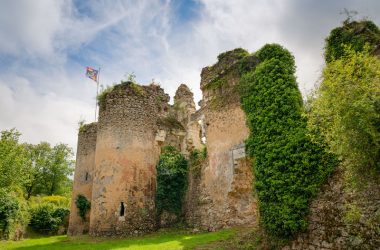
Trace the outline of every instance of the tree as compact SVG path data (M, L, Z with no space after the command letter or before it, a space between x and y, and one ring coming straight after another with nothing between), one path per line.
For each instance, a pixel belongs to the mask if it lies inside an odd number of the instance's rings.
M24 177L26 162L27 161L25 148L21 145L20 145L18 141L21 134L15 129L1 131L0 144L0 188L17 188L21 186L24 181Z
M41 192L44 188L42 184L42 169L49 164L49 156L51 153L51 148L49 144L45 142L40 142L42 143L36 145L30 144L24 144L27 152L27 160L28 158L27 164L26 179L24 183L24 187L25 191L26 199L30 198L32 194L37 194L39 190Z
M60 194L63 188L62 184L63 185L68 183L68 176L72 174L74 170L73 165L74 163L72 159L73 154L72 149L65 144L58 144L53 147L48 155L48 159L46 163L42 168L42 174L41 178L44 186L44 193L48 195Z
M309 116L309 127L313 130L322 135L332 151L346 161L350 167L360 172L367 172L371 167L380 169L380 63L379 59L369 54L368 47L362 53L346 47L344 56L337 60L330 62L323 71L323 81L316 91Z

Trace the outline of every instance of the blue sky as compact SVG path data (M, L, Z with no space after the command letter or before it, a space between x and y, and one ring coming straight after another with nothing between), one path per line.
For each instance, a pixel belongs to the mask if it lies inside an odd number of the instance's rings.
M212 0L130 0L100 1L64 0L1 0L0 5L0 130L16 127L23 135L21 140L35 143L46 141L53 143L64 142L75 148L79 119L93 122L96 86L94 82L84 76L86 66L101 67L100 80L102 85L110 85L123 79L126 74L134 72L140 84L147 84L153 79L161 84L172 97L179 84L186 83L194 91L197 102L201 99L201 92L199 88L201 68L216 62L217 54L241 46L253 53L266 43L281 43L295 55L297 67L297 77L301 91L305 94L312 89L320 77L323 66L323 53L324 39L332 28L340 25L345 16L340 14L344 8L359 11L357 18L367 17L380 26L380 0L236 0L232 1Z

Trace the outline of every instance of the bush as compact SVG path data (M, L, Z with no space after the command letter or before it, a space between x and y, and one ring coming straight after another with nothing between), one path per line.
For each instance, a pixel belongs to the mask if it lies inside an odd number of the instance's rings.
M31 209L31 218L30 225L32 229L38 232L48 234L52 234L57 232L60 226L62 226L70 212L68 208L56 207L51 204L41 204Z
M26 205L22 200L22 198L17 197L15 193L9 190L5 189L0 189L0 239L14 239L16 240L21 238L29 219L29 215L26 209Z
M54 195L50 196L48 196L42 197L42 202L45 203L49 203L59 207L69 208L70 206L70 199L64 196Z
M160 215L164 211L176 214L177 216L181 214L182 210L182 205L187 185L187 181L188 163L184 156L173 147L169 146L168 147L164 147L157 166L157 185L156 200L157 214Z
M87 212L91 207L91 205L90 201L88 201L86 197L82 195L78 195L76 199L75 203L78 209L78 213L83 220L85 221L85 217Z
M254 158L255 187L258 194L260 215L261 221L268 232L277 236L290 236L301 230L306 229L307 225L306 217L310 200L316 193L335 165L335 159L324 151L323 147L312 143L307 135L306 122L303 116L302 98L294 76L295 70L294 59L290 52L279 45L271 44L265 46L256 53L261 62L256 68L242 77L240 84L245 91L241 95L242 107L246 114L248 126L251 132L246 144L249 155Z

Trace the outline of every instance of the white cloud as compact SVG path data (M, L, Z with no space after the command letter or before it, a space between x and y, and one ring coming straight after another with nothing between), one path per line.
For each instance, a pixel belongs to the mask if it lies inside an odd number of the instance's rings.
M75 148L76 142L77 124L81 117L86 118L90 121L94 118L88 115L93 115L93 108L86 102L71 98L67 96L59 96L51 92L47 94L42 95L36 92L29 80L14 75L8 77L12 82L12 88L5 84L6 79L0 78L0 91L1 95L0 102L0 112L1 116L0 123L0 130L16 128L23 134L22 139L29 142L36 143L43 141L47 141L55 144L61 142L66 143Z
M369 16L379 25L380 2L375 0L357 1L353 0L339 1L253 0L224 1L220 0L198 0L200 7L195 18L185 22L174 21L177 15L170 0L112 1L101 0L88 2L78 1L83 7L77 9L72 0L35 0L2 0L0 4L0 62L7 62L0 64L0 130L16 126L23 134L25 140L35 142L46 140L54 143L60 141L75 145L77 123L82 115L90 122L93 118L93 110L95 86L90 80L84 78L84 63L101 68L101 81L104 85L119 81L125 73L134 72L140 82L147 83L153 78L161 83L165 90L172 95L180 83L187 83L194 92L197 102L201 97L199 86L201 68L214 63L219 53L241 46L253 53L266 43L278 42L295 54L298 80L303 94L311 89L318 78L323 64L323 51L324 39L332 28L338 26L343 18L338 13L345 8L358 10L361 16ZM80 60L73 60L73 56L77 56Z

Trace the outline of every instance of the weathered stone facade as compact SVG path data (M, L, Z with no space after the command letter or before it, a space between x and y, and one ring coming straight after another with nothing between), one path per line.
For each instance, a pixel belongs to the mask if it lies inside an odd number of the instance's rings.
M203 119L207 148L207 159L201 166L200 176L195 176L190 171L189 197L187 203L191 208L187 216L189 223L202 229L213 230L226 227L241 225L255 225L257 216L256 200L252 193L253 177L250 160L246 157L244 141L249 136L249 130L246 125L246 117L240 106L240 102L236 87L240 79L239 64L240 58L231 53L222 58L214 65L203 69L201 75L201 87L203 94L202 106L196 119ZM190 189L195 189L195 192Z
M76 159L76 165L74 179L74 184L72 193L70 218L69 221L68 234L73 235L88 233L89 229L89 223L90 211L86 215L86 220L83 220L78 214L78 210L75 203L75 200L78 195L84 195L88 200L92 200L92 193L94 172L95 162L95 154L97 134L97 123L90 123L92 124L84 125L80 130L78 136L78 141Z
M284 248L285 249L365 249L379 249L380 245L380 180L375 176L366 179L359 189L355 191L346 185L350 182L345 181L345 171L341 166L335 172L328 181L321 189L320 193L317 198L312 201L310 214L308 219L309 223L307 232L301 234L293 241L291 245Z
M156 226L155 210L156 168L162 146L172 145L188 157L193 150L204 148L201 138L206 138L208 156L199 167L199 174L195 175L190 171L187 199L184 205L187 222L202 229L212 230L238 225L253 225L256 221L256 203L252 193L252 184L253 178L249 160L245 155L244 142L249 132L245 124L245 114L240 108L238 94L229 91L238 83L240 75L236 69L239 58L228 55L212 67L203 68L201 86L204 96L204 100L201 110L196 110L193 94L186 85L181 84L176 92L173 105L168 104L169 96L157 85L142 86L129 82L116 85L112 91L106 94L100 105L99 121L90 126L97 132L91 138L91 153L83 153L83 141L89 139L87 134L80 133L79 138L71 217L69 234L80 234L88 231L92 235L120 235L139 234L154 230ZM81 221L74 203L78 194L83 194L91 200L91 209L86 222ZM220 88L207 89L207 84L222 75L225 82ZM226 101L219 109L214 102L221 93ZM82 181L84 172L88 172L89 179L85 183Z

